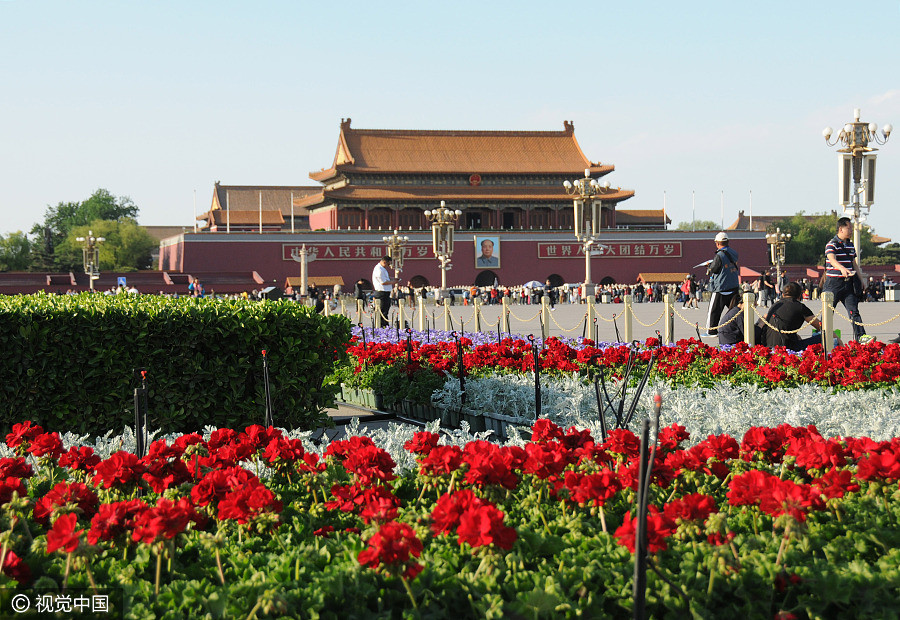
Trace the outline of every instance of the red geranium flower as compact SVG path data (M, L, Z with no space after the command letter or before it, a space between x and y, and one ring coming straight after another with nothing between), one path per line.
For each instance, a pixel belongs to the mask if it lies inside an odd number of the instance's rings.
M31 465L26 461L24 457L14 457L12 458L0 458L0 479L9 477L24 478L29 478L34 475L34 471Z
M40 426L34 425L29 421L24 421L26 422L14 424L10 433L6 437L6 443L8 447L13 448L29 443L38 436L44 433L44 429Z
M0 506L1 506L9 502L12 498L14 492L18 494L19 498L27 496L27 490L21 479L17 477L8 476L0 479Z
M96 513L99 503L98 497L94 491L82 483L73 483L59 482L48 492L42 497L36 501L34 508L34 517L37 522L46 525L49 521L51 515L56 508L62 508L68 505L75 506L80 509L85 519L89 519Z
M32 575L29 566L10 548L7 552L2 569L3 574L16 581L20 584L29 584L32 580Z
M91 527L87 534L88 542L95 546L99 540L112 540L119 536L131 531L134 527L136 518L143 512L149 508L144 502L138 499L116 502L101 505L91 521Z
M64 453L64 448L58 433L52 432L39 435L33 439L27 449L27 452L32 454L36 457L47 457L55 459L60 457Z
M492 505L487 504L466 509L460 517L460 522L457 531L461 545L464 541L474 547L486 546L492 544L504 549L510 549L517 538L515 529L503 525L504 513Z
M57 518L47 535L47 554L54 553L57 549L62 549L68 553L72 553L77 549L80 539L80 537L84 530L75 530L77 522L77 515L73 513L60 516Z
M166 498L160 498L156 505L140 512L136 517L132 540L150 544L161 539L172 539L178 534L184 531L190 522L199 522L200 518L187 498L180 498L176 503Z
M423 431L413 433L413 438L404 444L404 448L411 453L421 455L426 455L432 450L438 446L440 436L434 433Z
M416 577L424 567L412 559L420 557L423 545L409 525L392 521L381 526L379 530L368 542L368 547L357 555L360 564L378 570L383 570L393 573L402 572L403 577L411 579Z
M436 446L430 451L420 463L420 473L423 475L435 475L450 474L461 466L463 461L463 453L462 449L454 445L448 446Z
M665 538L671 535L676 529L672 520L658 511L655 506L649 506L647 520L647 549L649 553L653 553L664 550L668 547ZM635 554L635 541L637 529L637 519L632 517L630 512L625 515L623 524L614 532L618 544L626 547Z
M101 460L91 447L77 447L73 446L65 453L61 455L58 462L61 467L67 467L73 470L78 470L87 472L91 472L94 468Z
M479 498L469 489L463 489L452 494L446 493L439 498L432 511L432 530L435 534L442 533L449 533L457 528L461 517L464 512L472 508L478 508L486 503Z
M139 458L134 454L123 451L119 451L97 464L94 469L93 483L107 489L116 486L124 486L139 480L145 469Z

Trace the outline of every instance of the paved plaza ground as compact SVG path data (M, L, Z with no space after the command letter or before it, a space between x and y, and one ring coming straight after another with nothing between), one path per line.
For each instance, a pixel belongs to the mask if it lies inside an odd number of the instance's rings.
M867 333L884 342L897 337L900 331L900 302L869 302L859 305L863 323L872 324L866 328ZM559 304L552 310L549 331L550 336L580 337L583 332L585 314L587 310L584 304ZM655 336L655 331L665 332L662 318L664 303L634 303L633 338L640 340ZM697 336L697 323L700 331L704 332L709 302L700 302L700 309L682 309L680 302L675 304L674 330L675 340ZM624 304L596 304L600 341L616 341L616 324L624 339ZM521 305L511 304L510 325L512 333L524 335L541 333L538 305ZM473 306L451 305L452 329L474 330ZM483 316L482 331L496 331L502 305L481 306ZM841 331L845 342L853 333L843 305L838 304L833 326ZM433 316L438 329L444 329L443 309L430 304L425 307L429 325ZM803 302L817 315L821 315L823 302L816 300ZM707 344L717 344L717 338L703 338ZM763 315L767 309L758 306L757 311ZM805 329L800 335L807 336L812 332ZM407 311L408 318L415 316ZM368 317L364 324L370 325ZM354 311L352 318L356 320Z

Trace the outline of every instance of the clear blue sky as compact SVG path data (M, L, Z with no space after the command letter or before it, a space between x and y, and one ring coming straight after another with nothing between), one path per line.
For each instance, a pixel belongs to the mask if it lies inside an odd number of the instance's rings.
M691 219L691 191L696 190L696 218L720 221L721 191L725 192L725 225L752 201L754 214L829 211L837 206L837 154L824 143L820 130L852 121L852 108L862 108L862 120L900 126L900 2L791 2L394 2L76 1L0 0L0 233L30 228L51 204L85 199L99 186L136 201L142 224L192 226L194 189L200 213L208 208L216 179L225 184L314 185L307 173L331 165L341 117L351 117L358 128L559 130L564 120L574 120L577 139L590 160L615 163L611 183L637 192L622 208L661 209L665 190L670 217L677 222ZM877 232L900 242L900 134L880 151L876 203L869 221Z

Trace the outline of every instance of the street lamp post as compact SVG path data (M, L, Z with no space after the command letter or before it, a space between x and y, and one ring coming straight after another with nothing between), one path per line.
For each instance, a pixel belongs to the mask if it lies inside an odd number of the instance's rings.
M786 244L793 236L789 233L781 233L780 228L776 228L776 232L772 233L767 233L766 240L770 248L770 255L772 263L776 268L776 285L780 291L781 281L781 267L785 262Z
M90 291L94 293L94 281L99 278L99 251L98 244L105 241L105 237L95 237L90 229L87 237L77 237L76 241L83 243L83 264L85 273L89 276L89 281Z
M860 224L866 220L861 211L868 212L874 200L875 165L876 149L869 146L870 141L884 146L890 136L893 127L889 124L883 126L880 138L877 132L878 126L874 123L865 123L860 121L860 109L854 109L854 122L845 124L832 143L831 138L834 129L827 127L822 132L827 144L833 146L839 143L844 147L837 150L840 155L839 180L840 203L846 213L852 214L853 226L853 241L858 257L860 256Z
M442 275L441 284L441 298L444 297L447 286L447 270L451 269L450 258L453 252L454 230L455 223L462 214L461 210L453 210L446 208L445 201L441 201L439 209L427 210L423 213L432 226L433 240L433 252L440 262L440 267Z
M404 245L409 242L409 237L399 235L398 230L394 230L392 235L383 237L383 241L387 246L387 254L391 257L394 270L394 279L399 279L399 275L403 268L404 256Z
M585 260L585 271L584 294L585 298L593 294L591 279L591 247L598 238L601 226L601 202L598 197L608 189L610 183L606 182L602 184L590 176L590 170L585 168L585 178L572 181L567 180L563 183L566 193L573 196L574 212L574 234L577 240L582 243ZM589 203L590 210L585 209Z

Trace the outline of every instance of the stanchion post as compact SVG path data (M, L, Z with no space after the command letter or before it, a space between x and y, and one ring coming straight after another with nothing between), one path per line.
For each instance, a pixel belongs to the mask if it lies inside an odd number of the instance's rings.
M398 312L399 316L398 321L398 327L401 328L405 327L404 323L406 318L405 311L405 299L402 297L398 297Z
M501 316L498 318L502 326L502 330L507 334L511 333L510 327L509 316L509 297L503 297L502 299Z
M357 318L356 323L362 323L363 319L363 304L364 304L363 300L357 299Z
M549 323L550 319L549 298L546 294L541 297L541 313L543 318L541 327L542 329L542 339L545 340L549 337Z
M448 296L443 299L444 311L444 331L451 331L450 318L450 300Z
M822 304L822 328L824 335L826 348L832 345L834 341L834 317L833 310L834 294L830 291L825 291L821 294Z
M595 317L597 316L592 296L589 294L586 298L587 314L588 312L587 321L587 338L596 342L597 340L597 330L598 326Z
M754 320L755 314L754 310L755 306L755 294L751 292L747 292L743 294L743 323L744 341L752 348L755 344L755 324Z
M633 295L626 295L624 298L624 342L629 343L633 341Z
M473 306L475 326L475 332L482 332L481 326L480 304L477 296L473 298Z
M664 296L664 339L666 344L674 344L674 309L675 295L671 293L666 293Z
M420 302L417 306L417 330L420 332L424 332L426 328L425 300L423 297Z
M341 310L341 316L347 317L347 314L346 301L342 296L340 300L339 299Z

